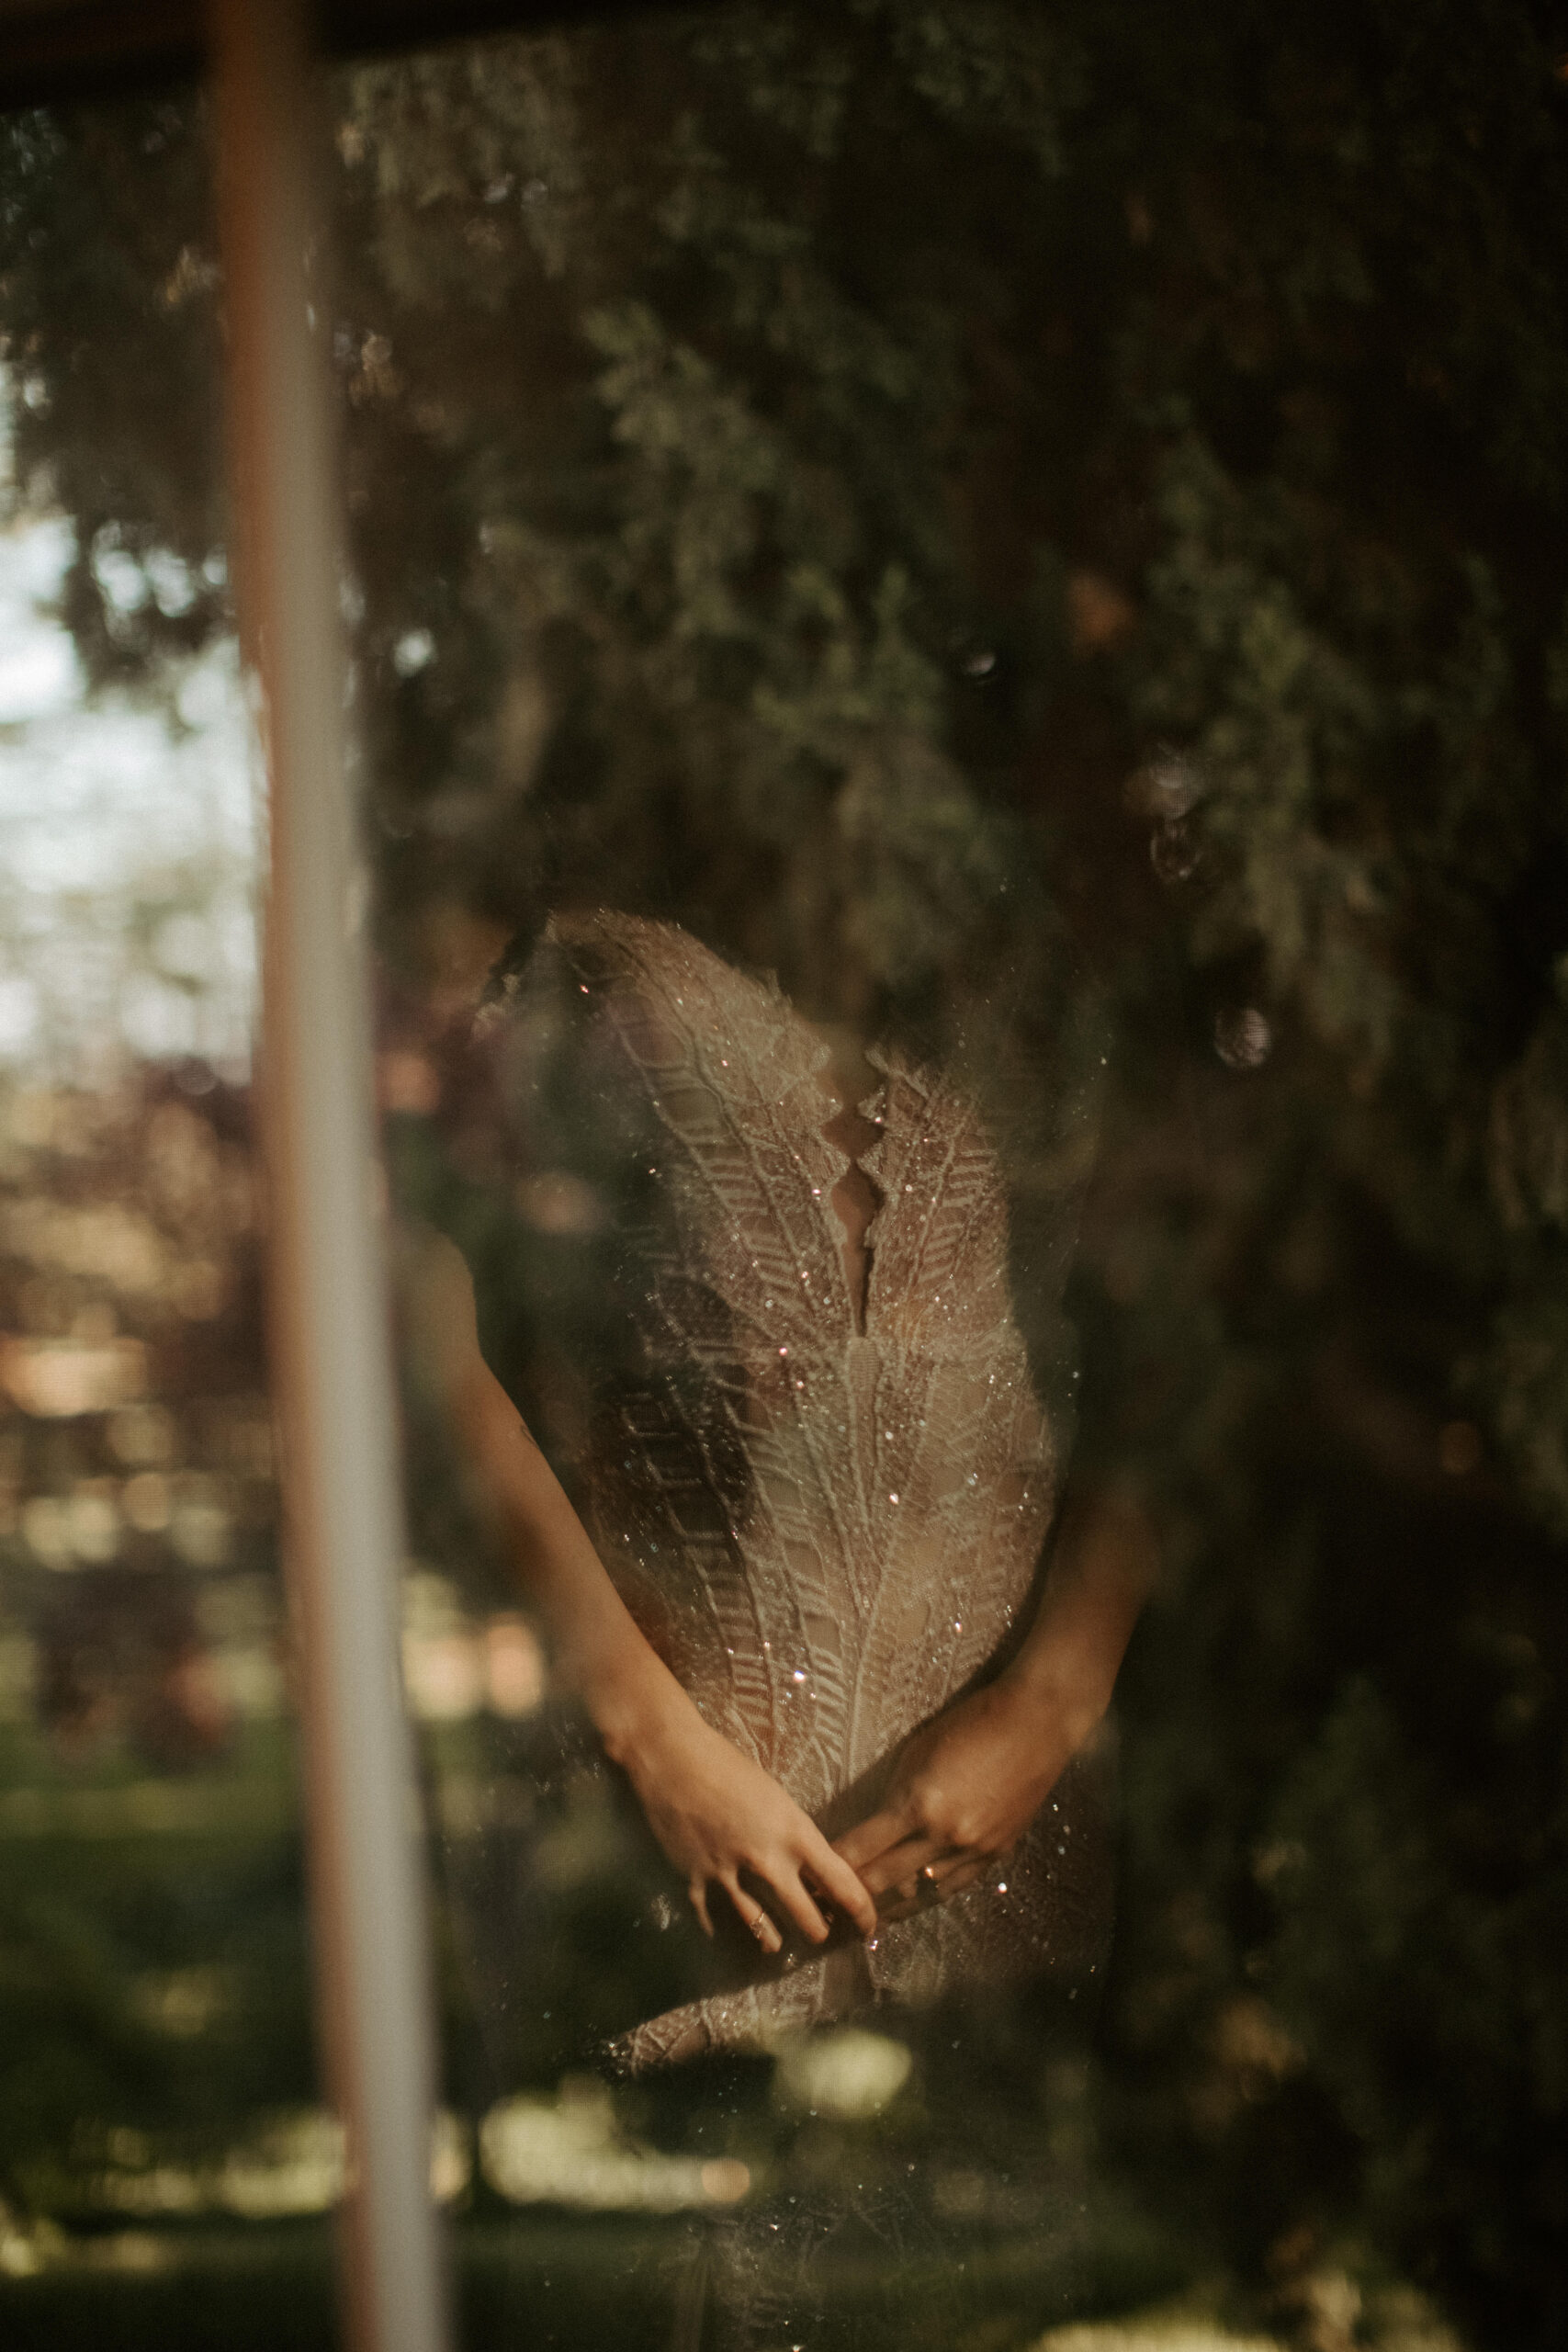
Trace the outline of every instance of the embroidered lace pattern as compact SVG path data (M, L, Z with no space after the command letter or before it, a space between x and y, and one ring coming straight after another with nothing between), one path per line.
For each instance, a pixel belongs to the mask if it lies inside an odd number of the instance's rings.
M851 1162L822 1131L841 1107L827 1080L829 1049L773 985L741 975L675 927L608 913L553 926L546 949L590 1020L602 1084L627 1091L637 1106L658 1209L638 1240L641 1294L633 1301L644 1374L597 1419L579 1478L591 1533L635 1617L708 1719L835 1830L835 1802L890 1758L908 1732L953 1697L1002 1646L1029 1598L1053 1505L1054 1450L1009 1298L1006 1202L992 1148L976 1108L954 1088L891 1050L868 1056L882 1083L859 1108L877 1134L858 1162L878 1194L863 1301L852 1295L833 1192ZM982 1886L760 1988L696 2002L638 2027L618 2047L633 2069L712 2048L761 2047L783 2028L824 2019L877 1996L924 2002L953 1983L1008 1974L1048 1962L1063 1905L1053 1890L1070 1833L1048 1807L995 1885Z

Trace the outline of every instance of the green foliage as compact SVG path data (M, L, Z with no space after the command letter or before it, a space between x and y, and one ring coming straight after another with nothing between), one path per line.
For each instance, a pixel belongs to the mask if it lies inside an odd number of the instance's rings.
M257 2109L309 2100L314 2092L298 1841L275 1836L196 1843L155 1854L133 1836L107 1852L87 1841L41 1841L22 1867L14 1839L0 1919L0 2190L23 2211L56 2209L105 2165L112 2130L130 2122L176 2160L211 2161L242 2134Z
M164 101L74 116L68 125L41 110L7 118L0 141L0 278L4 361L11 379L14 475L32 496L60 505L74 526L77 552L64 586L63 611L93 683L142 680L160 659L197 651L224 616L216 320L207 152L199 115L190 105ZM114 596L106 590L105 560L121 564Z

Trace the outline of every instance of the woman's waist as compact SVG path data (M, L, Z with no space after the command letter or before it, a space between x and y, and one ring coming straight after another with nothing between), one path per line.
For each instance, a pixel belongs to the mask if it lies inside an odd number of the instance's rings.
M920 1508L889 1500L882 1512L796 1488L763 1492L722 1540L682 1532L672 1511L594 1512L592 1532L618 1589L657 1647L676 1645L688 1658L702 1650L743 1676L759 1658L794 1670L812 1662L793 1653L803 1645L815 1657L851 1658L874 1639L902 1650L955 1646L976 1664L1028 1609L1049 1517L1048 1495L1006 1510Z

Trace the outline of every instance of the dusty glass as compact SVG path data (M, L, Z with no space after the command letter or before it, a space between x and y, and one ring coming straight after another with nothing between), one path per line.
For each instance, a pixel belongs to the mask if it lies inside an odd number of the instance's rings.
M1303 18L1258 42L1235 14L872 6L715 10L451 49L366 67L338 84L342 382L381 945L389 1167L408 1242L412 1511L452 1961L453 2062L480 2127L474 2226L517 2300L564 2335L614 2324L682 2342L1003 2341L1228 2278L1203 2325L1349 2342L1424 2327L1546 2328L1553 2066L1525 2018L1553 2014L1552 1574L1565 1505L1552 1420L1560 1390L1561 845L1550 813L1564 582L1517 502L1557 499L1562 437L1529 389L1556 378L1559 331L1521 290L1559 270L1560 98L1541 51L1452 31L1473 102ZM1069 1964L1052 1973L1067 1912L1000 1893L1020 1777L1010 1649L1100 1510L1156 1582L1120 1679L1119 1889L1105 2002L1095 1893ZM574 1524L704 1725L735 1756L718 1823L690 1793L703 1736L620 1708L615 1612L575 1619ZM942 1857L991 1881L943 1897L936 1846L891 1836L875 1767L904 1804L965 1705L1003 1691L977 1818L944 1824ZM795 1813L874 1881L885 1920L866 1937ZM1017 1534L966 1550L964 1499L1011 1495ZM1055 1690L1097 1715L1104 1659L1090 1640ZM825 1960L801 1927L795 1869L836 1905ZM1032 1433L958 1393L1011 1377ZM550 1519L517 1411L575 1515ZM759 1765L794 1809L757 1829ZM964 1907L1001 1948L959 1955ZM1043 1776L1063 1715L1032 1716Z

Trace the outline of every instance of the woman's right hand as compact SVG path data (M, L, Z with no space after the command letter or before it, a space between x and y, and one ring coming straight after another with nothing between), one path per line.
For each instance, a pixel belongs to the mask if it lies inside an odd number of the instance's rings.
M811 1941L821 1944L830 1932L816 1898L826 1898L868 1936L876 1928L876 1906L855 1873L776 1780L707 1724L673 1679L605 1743L610 1755L627 1772L658 1842L682 1878L705 1933L714 1934L708 1898L714 1885L722 1888L763 1950L776 1953L784 1943L777 1922L742 1883L742 1872L763 1885Z

